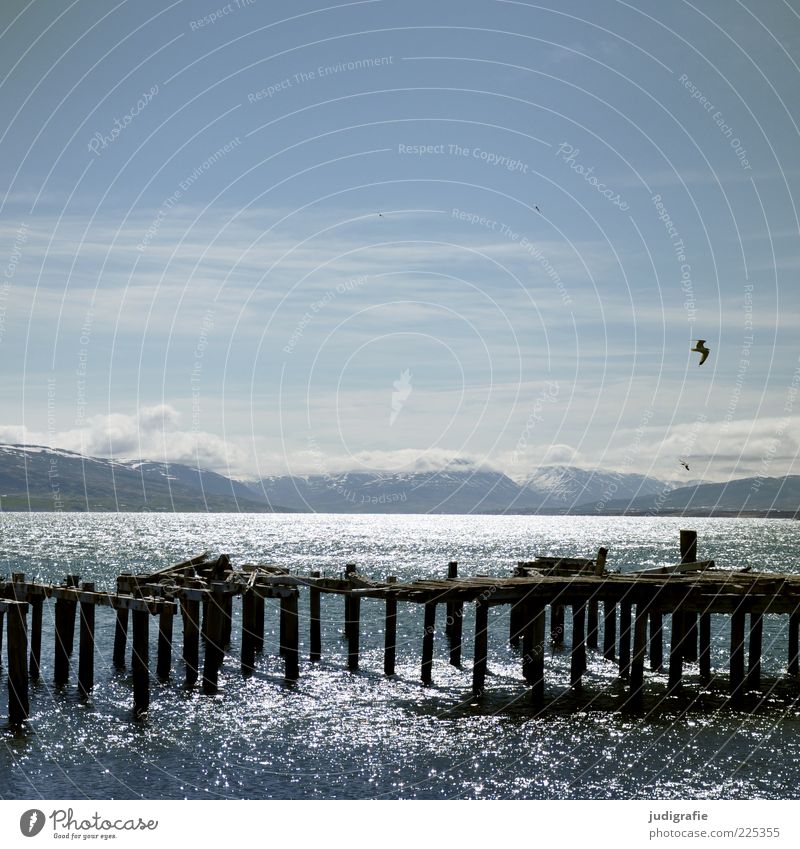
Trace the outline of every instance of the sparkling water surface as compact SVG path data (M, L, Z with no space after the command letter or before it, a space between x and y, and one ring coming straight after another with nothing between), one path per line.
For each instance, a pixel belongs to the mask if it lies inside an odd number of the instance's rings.
M219 696L209 697L182 688L180 619L176 620L173 676L165 685L152 680L150 709L144 720L133 719L130 674L111 669L113 612L98 607L94 690L89 701L80 701L74 679L63 692L52 689L52 602L45 603L41 681L31 687L31 720L21 732L0 724L0 796L4 798L468 798L797 798L800 794L800 690L786 676L786 617L765 616L762 689L747 698L751 713L727 707L728 618L712 616L713 668L722 677L703 692L696 681L697 665L686 664L687 688L681 697L665 697L665 675L646 672L646 701L641 716L620 709L627 694L612 665L590 650L582 694L569 694L569 651L555 651L546 657L546 709L536 714L529 705L518 653L508 646L508 606L490 610L488 694L478 703L470 695L474 619L467 605L462 669L449 666L442 607L438 610L433 687L419 684L422 606L400 603L398 613L397 676L388 680L382 675L383 601L362 602L361 669L347 672L342 598L322 596L323 661L308 664L308 594L300 594L301 678L295 685L283 683L283 661L277 656L278 612L275 601L267 600L265 648L253 677L243 681L239 669L238 602L235 606L233 643L221 674ZM677 562L680 527L698 530L700 559L716 559L718 566L798 573L798 523L788 520L501 516L385 516L196 514L0 514L0 574L18 571L49 581L74 573L104 589L114 589L117 572L157 569L205 550L229 553L234 564L260 561L337 576L348 561L373 578L445 577L449 560L459 561L459 574L509 575L516 561L540 555L593 556L600 544L609 548L608 568L622 570ZM7 723L5 668L0 670L0 723ZM151 668L155 658L155 622L151 628Z

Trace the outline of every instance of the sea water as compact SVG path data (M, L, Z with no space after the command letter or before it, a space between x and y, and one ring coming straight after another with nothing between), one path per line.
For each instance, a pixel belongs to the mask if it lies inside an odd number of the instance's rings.
M301 671L299 682L286 685L278 646L278 608L267 600L265 650L251 679L242 679L239 662L239 604L235 605L233 644L225 660L217 697L183 690L180 619L176 620L173 676L167 684L151 680L151 707L144 719L133 718L130 671L114 672L111 663L114 621L111 609L97 608L95 684L90 700L80 700L74 678L63 692L52 688L53 603L45 604L41 680L31 687L31 719L21 731L0 724L0 796L4 798L248 798L504 798L796 798L800 793L800 690L786 680L786 617L765 616L763 687L747 698L750 711L735 711L725 704L729 641L728 618L712 616L712 662L717 678L706 691L696 683L697 665L686 664L687 685L683 696L667 697L665 675L646 672L644 712L635 715L623 708L627 692L615 666L590 650L582 694L569 693L569 650L551 650L546 659L546 708L536 713L529 704L519 653L508 646L508 606L491 609L486 696L478 701L470 695L474 616L466 605L462 669L449 666L443 607L438 610L432 687L419 682L422 628L422 606L399 603L396 678L382 675L383 601L362 602L360 670L347 671L342 597L322 596L323 660L308 664L308 593L300 601ZM540 555L593 556L601 545L609 549L607 568L620 571L677 563L680 527L698 530L698 559L714 559L721 568L798 572L798 523L788 520L501 516L386 516L199 514L0 514L0 574L18 571L48 582L73 573L103 589L113 589L119 571L152 571L201 552L228 553L234 564L274 563L304 574L313 569L337 577L348 561L373 578L446 577L448 560L459 561L459 574L510 575L516 561ZM0 718L7 715L6 675L0 669ZM156 628L153 620L150 640L153 666Z

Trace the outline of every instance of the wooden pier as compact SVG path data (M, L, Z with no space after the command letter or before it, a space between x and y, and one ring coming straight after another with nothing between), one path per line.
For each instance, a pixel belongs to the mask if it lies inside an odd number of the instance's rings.
M520 651L523 678L534 709L545 705L546 655L564 642L567 613L571 623L570 686L580 691L587 668L587 651L618 667L619 678L627 683L629 707L640 707L645 693L647 657L651 674L660 673L664 660L663 637L669 620L668 693L678 693L685 684L685 662L698 663L701 688L711 681L710 616L717 613L730 618L729 695L731 705L740 705L746 692L760 687L763 615L787 615L789 624L786 673L794 678L800 676L800 575L717 569L712 561L697 561L696 533L681 531L680 560L674 565L619 574L607 571L605 548L593 558L541 558L517 564L507 577L459 576L457 562L448 563L447 579L401 582L392 576L381 582L361 576L353 563L338 577L293 574L279 566L232 565L228 557L201 555L156 572L119 575L115 592L102 592L71 574L59 585L27 581L21 572L0 583L0 651L5 620L9 720L18 725L30 715L29 683L41 677L43 604L54 601L53 684L68 688L72 672L81 698L89 699L94 686L95 612L98 604L115 610L113 665L122 669L130 655L133 714L147 712L151 694L151 645L155 646L155 676L164 683L172 676L175 646L180 642L183 685L212 695L218 691L220 670L230 654L234 600L241 603L240 667L244 678L253 675L258 654L264 651L265 599L280 600L279 654L283 657L285 680L296 681L300 675L300 593L308 596L309 663L317 663L323 656L320 604L322 594L342 596L348 670L357 671L360 661L360 622L362 601L385 605L384 673L392 677L396 668L398 603L423 605L420 676L423 686L433 683L437 620L447 640L449 663L461 666L464 609L474 605L475 632L472 665L472 695L479 698L485 689L489 651L489 608L509 606L509 642ZM78 633L78 668L72 669L76 621ZM180 638L173 621L181 618Z

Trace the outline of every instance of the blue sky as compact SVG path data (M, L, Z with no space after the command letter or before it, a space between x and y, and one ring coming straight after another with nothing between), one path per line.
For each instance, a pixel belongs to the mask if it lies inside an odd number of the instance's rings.
M564 2L359 2L355 3L75 2L61 6L5 1L0 22L0 101L2 108L0 207L0 440L43 442L93 453L195 462L237 475L361 468L434 468L457 457L498 467L519 478L542 465L561 463L705 480L798 471L800 352L798 340L798 164L800 8L796 2ZM702 369L689 347L699 336L713 351Z

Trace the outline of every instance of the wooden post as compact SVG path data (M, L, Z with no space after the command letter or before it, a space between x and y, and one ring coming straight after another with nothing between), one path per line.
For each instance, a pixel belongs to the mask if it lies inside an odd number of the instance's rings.
M28 674L27 603L19 601L9 606L6 617L8 674L8 708L9 720L12 725L18 725L28 718L30 712L28 682Z
M360 597L356 595L349 596L349 609L350 621L348 639L348 669L357 671L359 663L360 620Z
M30 634L30 650L29 673L31 680L35 681L39 679L40 675L41 655L41 643L43 611L43 596L32 596L30 602L31 617ZM0 632L2 628L2 623L0 620Z
M285 663L285 681L296 681L299 677L299 636L298 594L296 590L289 595L281 598L281 618L284 623L285 647L284 653Z
M603 653L606 660L614 661L616 657L616 602L612 600L607 599L603 602L604 612L604 646Z
M663 615L661 611L652 610L649 615L649 643L650 667L652 671L660 671L663 665Z
M344 600L344 637L350 644L354 616L351 607L351 596L345 593ZM349 581L356 570L356 564L349 563L345 565L345 579ZM358 634L355 639L358 640Z
M223 622L222 647L225 651L231 647L232 626L232 620L233 598L232 594L227 594L224 596L223 609Z
M670 651L668 684L669 692L677 692L681 687L682 683L684 630L683 623L683 611L676 609L672 612L671 621L671 630Z
M630 697L634 706L640 705L643 697L644 677L644 665L647 646L647 633L648 613L647 604L637 603L633 640L633 655L631 664L630 685Z
M68 606L67 611L68 625L66 633L66 648L68 656L72 657L74 646L75 626L77 615L77 600L67 602ZM67 575L65 584L69 587L78 588L80 580L78 575Z
M800 675L800 613L794 612L790 614L789 622L788 647L788 662L787 671L789 675L796 676Z
M3 667L2 657L3 639L4 632L3 627L5 619L5 611L0 609L0 669L4 668Z
M454 602L448 601L446 605L445 635L449 637L451 636L453 624L455 619L454 607ZM458 572L458 563L454 561L448 562L448 571L447 580L456 580Z
M748 666L745 686L745 690L756 689L760 688L761 676L762 638L763 632L763 617L761 613L750 613L750 620Z
M620 601L620 623L619 646L619 673L621 678L628 679L630 672L631 648L631 632L632 604L628 601Z
M488 643L488 602L484 600L477 600L475 607L475 631L473 677L473 693L477 696L483 695L487 665Z
M696 612L682 611L679 617L678 625L681 638L679 648L682 662L684 660L693 662L698 660L698 650L697 645L698 639L697 616ZM690 563L697 562L697 532L693 530L680 530L680 547L681 563Z
M684 637L682 653L684 660L695 663L698 659L698 617L696 612L689 612L685 611L683 614Z
M546 639L545 632L545 604L540 601L531 601L527 603L529 613L527 619L527 624L523 646L523 675L532 687L531 698L532 704L536 707L540 707L544 701L544 664Z
M57 597L55 604L55 637L54 660L54 685L61 686L67 684L69 677L69 657L71 652L74 632L76 608L76 602Z
M255 620L256 616L255 595L252 590L246 590L242 595L242 626L241 649L241 669L244 677L251 677L255 667Z
M128 608L118 608L116 612L116 618L114 642L113 655L113 665L118 669L123 669L125 666L125 660L128 628L129 622L129 612Z
M564 608L562 604L551 603L550 608L550 637L551 643L555 646L562 645L564 641L564 630L565 617Z
M697 532L693 530L680 530L680 545L681 563L692 563L697 562Z
M523 601L521 597L510 604L509 627L509 643L511 647L516 648L519 646L524 625L523 620Z
M396 641L397 603L397 598L393 594L386 597L385 626L384 669L385 675L393 675L395 671ZM388 579L389 583L394 583L396 579L393 576Z
M311 662L317 662L321 660L321 591L312 585L309 591L310 617L310 645L309 658ZM311 578L320 578L320 572L316 571L311 573Z
M133 635L132 670L134 698L134 714L138 716L145 712L149 707L150 694L149 689L149 621L150 615L148 611L135 609L132 616L133 624Z
M208 640L208 623L210 599L208 595L204 595L201 605L202 615L200 630L200 635L204 647Z
M570 670L571 686L576 689L580 689L582 676L586 668L585 622L586 614L586 604L582 603L572 605L572 641Z
M594 598L588 601L587 610L587 631L586 644L587 648L595 650L598 648L598 600Z
M744 651L745 629L745 612L741 607L732 613L731 622L730 665L730 696L732 703L740 703L744 682Z
M259 595L255 595L254 599L255 611L255 626L254 647L257 654L262 653L264 648L265 620L265 599Z
M79 652L78 685L80 696L87 698L93 686L94 658L95 606L93 601L80 601ZM83 583L82 592L94 592L95 588L94 583Z
M429 602L424 605L424 625L422 655L421 677L423 684L428 685L432 684L432 674L435 624L436 602Z
M218 690L218 674L222 665L224 654L222 644L224 629L225 601L221 591L215 588L212 595L208 600L207 613L204 624L206 628L206 641L204 657L203 678L202 689L205 694L210 695L216 694Z
M167 681L170 675L171 667L171 658L173 635L173 625L174 609L171 604L165 604L159 615L156 674L159 680L163 682Z
M700 679L701 683L706 684L710 682L711 678L711 616L709 612L702 612L699 618L699 665Z
M181 603L183 618L183 657L185 668L185 686L192 687L196 682L199 675L200 612L201 606L200 601L195 599L182 598Z

